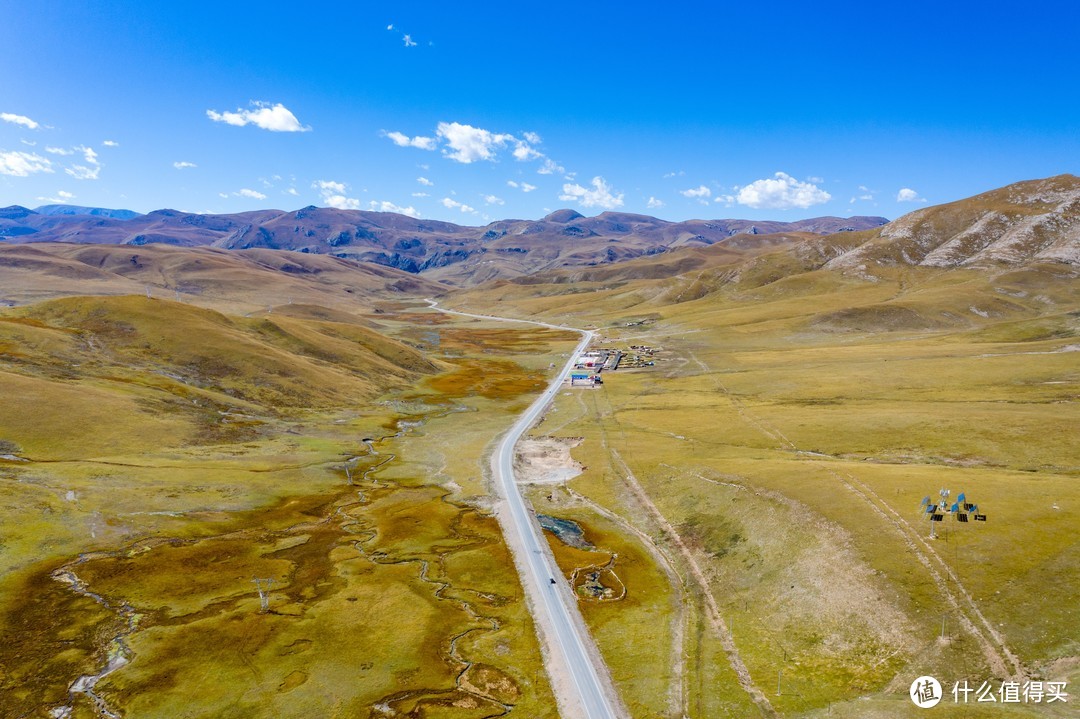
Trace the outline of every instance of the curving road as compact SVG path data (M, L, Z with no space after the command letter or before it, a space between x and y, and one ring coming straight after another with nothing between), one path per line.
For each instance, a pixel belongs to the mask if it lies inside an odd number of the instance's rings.
M575 597L557 567L535 518L526 505L513 473L514 447L523 434L536 422L553 399L572 370L574 360L593 339L594 332L536 321L467 313L440 308L434 300L427 299L432 308L441 312L482 319L524 323L581 333L582 339L563 368L546 389L518 419L499 442L491 460L494 481L509 509L503 530L514 535L507 538L517 550L518 567L525 590L532 599L534 620L550 646L547 661L558 664L550 672L555 678L553 688L567 717L594 719L613 719L624 716L611 680L580 614ZM569 686L561 687L558 676L570 678Z

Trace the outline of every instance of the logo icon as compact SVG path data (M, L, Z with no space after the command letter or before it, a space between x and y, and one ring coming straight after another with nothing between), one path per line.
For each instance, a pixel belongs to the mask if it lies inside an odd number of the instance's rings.
M942 688L938 680L931 676L921 676L912 682L909 692L910 698L915 705L921 708L930 708L938 704L942 698Z

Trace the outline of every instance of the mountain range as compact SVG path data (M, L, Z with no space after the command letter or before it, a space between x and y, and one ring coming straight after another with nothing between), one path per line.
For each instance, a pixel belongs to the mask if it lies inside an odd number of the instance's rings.
M589 218L569 209L559 210L539 220L500 220L478 228L390 213L310 207L294 211L266 210L233 214L201 215L166 209L128 217L130 211L72 207L69 215L52 205L34 210L19 206L0 208L0 240L7 242L63 242L85 244L208 246L225 249L274 249L326 255L384 265L461 286L491 279L512 277L563 267L592 266L661 253L682 247L706 246L727 241L734 236L785 233L827 234L880 227L888 221L880 217L825 217L789 222L736 220L697 220L670 222L644 215L608 212Z
M329 277L363 267L364 281L348 289L384 295L405 286L435 294L454 286L472 286L497 279L519 283L595 281L668 276L746 261L746 271L765 266L769 277L822 268L873 277L875 268L904 265L941 268L1015 266L1040 262L1080 265L1080 177L1067 174L1020 182L948 204L920 208L892 222L879 217L825 217L789 222L734 220L696 220L670 222L643 215L608 211L590 218L565 208L538 220L499 220L479 228L388 213L309 207L294 211L266 210L226 215L200 215L165 209L124 219L130 211L71 207L66 215L52 205L32 210L17 205L0 209L0 245L13 246L0 254L0 271L39 262L80 284L106 282L129 291L140 282L212 294L223 280L209 276L235 252L244 276L280 268L291 277ZM32 287L6 293L8 301L29 299ZM250 300L260 304L266 298L254 291ZM320 279L318 294L325 295L326 283ZM192 255L182 251L187 248L203 251Z

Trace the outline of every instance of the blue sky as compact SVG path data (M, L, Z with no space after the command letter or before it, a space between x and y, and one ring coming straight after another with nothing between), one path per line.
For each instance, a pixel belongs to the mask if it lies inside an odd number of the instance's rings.
M0 4L5 49L0 60L0 205L36 206L54 201L93 206L220 212L315 205L394 210L471 225L506 217L535 218L565 206L589 215L610 209L671 218L795 219L823 215L901 215L922 205L951 201L1016 181L1080 170L1080 61L1075 50L1080 12L1073 3L1051 3L1032 13L998 2L814 3L584 3L374 2L330 4L243 3L48 2Z

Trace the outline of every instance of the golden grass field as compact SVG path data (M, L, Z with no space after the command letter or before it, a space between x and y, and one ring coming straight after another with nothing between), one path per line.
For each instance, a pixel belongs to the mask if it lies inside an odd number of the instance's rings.
M606 373L603 388L565 390L535 434L585 438L571 453L587 470L564 486L536 485L530 495L538 511L576 520L597 548L620 555L613 567L628 588L626 602L581 604L633 716L917 716L920 711L907 698L908 685L920 674L936 675L949 692L955 681L1054 680L1080 680L1080 545L1075 532L1080 523L1080 416L1076 402L1080 371L1074 276L1059 265L996 272L881 269L874 281L819 270L774 281L767 273L711 271L702 275L589 286L502 283L457 295L452 305L601 328L604 346L651 345L663 348L655 367ZM989 516L986 524L945 520L932 540L919 501L943 488L965 493ZM1070 704L953 705L950 694L934 711L941 716L1070 716ZM566 575L589 560L558 551ZM741 687L731 673L741 664L747 670Z
M573 335L492 327L424 312L448 336L435 351L388 338L415 328L408 306L387 304L369 317L313 306L287 306L243 318L166 300L124 296L60 299L7 310L0 318L0 451L0 548L0 622L7 640L0 650L0 716L43 716L68 706L72 717L96 717L94 702L122 716L249 717L334 717L418 715L437 717L554 716L556 712L516 573L495 521L480 467L485 448L546 379L547 356L572 346ZM88 693L68 693L73 680L99 672L119 656L129 663L100 678ZM263 612L255 579L272 580Z
M486 458L495 438L534 397L577 341L574 334L449 316L426 309L428 285L372 294L345 268L305 258L314 284L289 275L287 304L263 274L282 253L247 257L242 272L217 252L200 255L201 300L193 290L182 302L123 293L155 273L175 284L192 271L182 250L160 250L138 268L116 251L62 246L20 261L78 275L78 287L110 296L49 298L41 277L19 280L24 306L0 310L0 624L0 715L42 717L66 705L75 719L97 716L94 702L125 717L555 717L556 709L520 584L493 514ZM574 439L571 455L585 470L570 481L527 486L535 511L577 522L593 550L548 539L633 717L901 717L921 715L906 697L911 679L934 674L949 689L955 681L1080 680L1080 491L1076 277L1065 264L957 270L883 267L843 274L788 249L739 254L710 248L604 268L456 291L442 304L465 310L598 328L606 346L657 346L656 366L607 373L601 389L564 389L533 434ZM945 521L932 540L919 501L943 488L965 493L989 516L986 524ZM1069 716L1074 703L953 706L950 697L933 711L942 717ZM69 691L75 679L101 672L111 662L117 667L83 693ZM580 590L591 571L610 592L603 600ZM822 253L852 238L817 239ZM263 611L255 579L270 581ZM108 277L84 269L94 258Z

